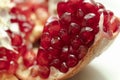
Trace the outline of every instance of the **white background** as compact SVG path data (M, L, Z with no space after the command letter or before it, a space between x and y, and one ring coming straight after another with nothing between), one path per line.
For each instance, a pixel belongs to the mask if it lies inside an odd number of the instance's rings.
M103 55L101 55L96 58L86 67L80 72L76 75L70 79L68 80L120 80L120 33L119 35L114 42L106 51L101 54ZM106 8L113 11L115 14L116 15L119 17L120 17L120 4L119 0L96 0L94 1L98 1L105 5Z

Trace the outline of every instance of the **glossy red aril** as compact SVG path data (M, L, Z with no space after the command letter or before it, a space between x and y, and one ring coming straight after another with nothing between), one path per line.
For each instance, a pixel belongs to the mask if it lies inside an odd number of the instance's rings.
M30 67L30 66L34 65L36 57L35 53L31 50L27 51L25 51L27 52L23 54L23 58L24 64L26 67Z
M12 45L17 46L23 45L22 44L23 42L21 41L23 41L21 36L17 34L14 34L11 36L12 40L11 38L12 44Z
M17 61L19 57L19 55L17 51L16 52L8 49L4 47L0 47L0 70L8 70L9 73L15 73L16 70L18 65L17 62ZM13 47L18 47L16 46L15 46Z
M42 77L45 78L49 76L49 71L51 66L55 67L55 68L64 73L65 73L71 68L72 68L77 65L80 60L85 56L88 51L88 50L94 43L96 36L99 32L101 29L100 30L101 15L103 15L104 19L103 24L102 24L104 28L103 27L103 31L108 32L112 30L115 32L117 28L111 28L110 25L111 25L110 21L112 18L114 14L110 11L106 10L104 6L102 4L98 3L87 2L83 0L69 0L65 2L59 2L57 6L57 9L58 17L53 17L49 19L44 28L41 39L40 44L40 46L37 57L37 62L40 67L47 67L48 70L43 72L44 76L43 74ZM120 25L120 24L118 25L114 26L117 27ZM53 50L50 50L51 49Z
M18 23L18 24L20 31L26 34L30 33L32 30L34 26L33 20L32 22L29 17L30 17L31 13L31 8L28 7L30 6L24 6L26 5L22 6L16 6L12 8L10 12L11 16L11 22L14 23Z
M17 23L20 31L23 35L24 33L24 37L28 39L29 39L29 37L33 30L36 25L36 22L38 25L38 21L40 25L43 25L45 22L48 16L48 12L47 7L46 5L41 5L43 4L39 2L37 3L38 2L33 3L29 1L20 2L18 3L13 1L15 4L15 6L10 9L11 21L10 19L11 23Z
M9 46L8 47L8 48L3 46L0 47L0 70L4 70L3 71L7 70L9 72L7 73L11 73L14 74L18 68L18 59L24 55L27 54L27 50L28 50L26 46L25 48L25 44L22 37L21 36L21 35L14 33L9 30L5 31L6 35L7 33L10 39L10 43L8 43L5 45L12 45L10 47L12 48L9 49ZM7 40L7 37L6 38Z

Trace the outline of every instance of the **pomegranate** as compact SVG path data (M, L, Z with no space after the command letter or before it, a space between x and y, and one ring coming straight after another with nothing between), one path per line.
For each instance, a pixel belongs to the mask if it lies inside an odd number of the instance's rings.
M62 77L65 75L72 75L80 68L91 60L96 54L97 53L103 49L100 49L104 46L103 43L109 44L110 40L111 40L116 36L119 31L120 23L119 19L115 17L113 12L109 10L105 9L105 8L102 4L94 2L87 2L83 0L69 0L65 2L60 2L58 3L57 8L58 17L52 17L48 19L47 23L46 23L41 37L40 46L37 56L37 61L39 66L47 67L49 70L53 70L50 68L53 67L60 72L65 74ZM39 71L42 73L46 73L42 75L39 75L45 79L47 75L49 77L50 72L46 71L47 72ZM96 50L99 48L100 48L98 51Z
M1 42L0 47L0 70L2 71L7 70L8 73L10 73L14 74L18 68L19 64L18 65L18 60L22 55L24 58L24 55L28 55L29 54L28 51L29 48L28 48L23 39L21 36L21 35L11 32L8 28L8 30L4 30L0 31L1 35L2 34L0 38L1 38L0 44Z
M56 9L57 14L56 15L53 8L52 16L54 14L55 16L50 17L46 23L46 19L47 19L49 15L48 10L48 3L53 2L55 1L53 0L43 0L42 2L36 3L40 0L23 0L25 1L11 0L16 4L11 8L10 7L10 12L9 12L11 17L10 19L11 25L8 27L2 27L3 25L7 26L2 22L6 22L1 20L0 21L0 56L0 80L4 80L8 79L13 80L63 80L73 76L85 66L93 59L103 51L115 38L118 34L120 30L120 20L116 17L112 11L108 10L100 3L96 2L92 0L88 1L84 0L74 0L60 1L57 5L57 11ZM18 26L18 30L19 32L12 30L12 26L17 23L14 27ZM40 28L39 34L36 30L39 29ZM34 40L38 39L39 38L38 42ZM36 29L36 26L40 26L38 27ZM31 42L28 44L29 40ZM32 36L32 41L31 39Z
M43 5L43 4L47 4L46 0L45 2L39 2L36 0L30 0L32 1L27 0L19 2L18 0L13 0L12 2L16 5L14 6L10 9L11 20L10 21L14 24L12 25L17 24L20 30L20 31L28 41L33 42L39 37L40 37L39 34L43 28L44 22L45 24L47 17L48 19L49 14L48 11L48 7L47 5Z

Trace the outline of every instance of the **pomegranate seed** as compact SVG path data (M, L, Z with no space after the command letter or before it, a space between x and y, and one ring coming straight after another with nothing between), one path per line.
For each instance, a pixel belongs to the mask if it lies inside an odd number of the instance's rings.
M33 51L29 51L23 55L24 64L26 67L30 67L31 66L34 64L36 55L35 54Z
M71 21L71 13L65 12L61 17L61 22L65 25L67 25L68 23L68 26Z
M105 9L104 5L100 3L96 2L96 6L100 9Z
M52 47L51 46L48 50L49 55L48 53L48 59L50 60L58 58L60 53L59 50Z
M16 34L17 35L12 35L12 45L17 46L18 46L22 45L23 41L22 43L22 37Z
M78 61L75 55L70 54L69 56L68 54L68 58L66 64L68 65L66 66L73 67L78 63Z
M27 53L27 46L25 45L21 45L23 46L19 46L18 49L19 54L23 55Z
M40 44L42 45L41 46L46 49L48 49L50 47L51 43L51 35L48 33L43 33L41 40L41 42L44 42Z
M103 11L104 17L104 21L103 26L104 24L104 29L102 29L106 32L110 31L109 30L110 21L113 15L114 14L110 11Z
M15 73L18 67L18 66L17 62L13 61L10 61L8 69L9 74L10 73Z
M45 51L41 49L40 51L39 49L38 56L37 60L39 65L45 66L49 65L48 54L45 52L47 51ZM40 59L40 60L39 61L39 59Z
M41 78L48 78L49 74L50 74L50 70L49 67L43 66L39 66L39 74Z
M59 14L60 17L64 12L65 14L67 7L65 2L61 2L59 3L58 3L57 7L57 11Z
M59 68L61 63L62 62L58 59L53 59L53 60L50 65L56 67L54 68Z
M12 51L8 50L6 52L7 54L6 55L9 61L10 60L16 61L18 59L19 55L16 53Z
M59 70L64 73L66 73L68 70L69 69L65 62L64 61L61 65Z
M66 61L67 56L68 58L69 50L69 46L64 46L61 53L60 57L61 61Z
M53 48L61 49L60 48L60 46L62 46L60 37L53 37L51 40L51 44Z
M60 34L59 34L61 39L64 45L65 42L65 44L69 44L70 36L68 32L66 31L68 30L62 29L60 30Z
M80 9L78 9L75 15L77 19L78 16L79 20L81 18L83 18L84 14L84 12Z
M1 57L0 59L0 70L3 70L7 68L7 66L8 62L5 60L3 58L3 61Z
M88 2L84 2L82 6L81 6L84 13L86 14L90 12L95 13L97 13L98 9L99 8L95 5Z
M76 36L71 42L71 46L75 49L78 49L80 45L82 45L83 44L80 38Z
M49 33L53 36L57 35L61 28L61 26L60 26L58 21L56 20L52 21L54 22L48 23L50 25L46 25L46 29L44 30L48 30Z
M89 46L88 44L92 44L94 42L94 38L95 36L92 32L88 31L83 31L85 32L81 32L80 37L81 37L83 42Z
M81 28L78 24L74 23L71 23L69 29L69 33L71 36L75 36L75 35L79 34L79 33L81 29Z
M1 58L6 55L6 49L4 47L0 47L0 58Z
M18 58L19 55L18 55L15 53L11 51L4 48L5 49L1 49L3 50L1 51L5 53L1 53L4 55L0 55L0 69L3 70L8 70L9 73L15 73L16 70L18 65L16 62Z
M78 54L77 55L79 60L81 60L86 54L88 50L88 48L82 45L81 45L78 50L77 52Z
M32 31L34 24L30 23L32 22L26 21L21 21L19 22L20 30L23 32L28 33Z

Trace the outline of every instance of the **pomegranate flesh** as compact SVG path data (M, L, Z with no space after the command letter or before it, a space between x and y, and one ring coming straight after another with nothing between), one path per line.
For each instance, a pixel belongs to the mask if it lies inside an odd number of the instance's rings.
M112 25L115 28L111 28L111 19L112 20L114 15L112 11L106 10L104 6L102 4L98 3L86 2L83 0L69 0L65 2L59 2L57 6L57 9L58 17L53 17L49 18L47 23L45 25L41 38L39 51L37 55L37 61L39 66L44 66L50 69L50 67L54 67L63 73L67 73L70 69L76 66L83 58L88 52L89 48L94 44L98 34L102 31L107 34L109 34L107 33L113 34L117 31L120 26L120 22L118 20L117 24L116 22L117 26ZM46 71L47 75L45 75L41 77L45 78L48 76L49 78L49 72L47 74L47 72L48 70ZM101 20L102 16L104 19L102 24L100 24L102 19ZM101 26L99 25L102 25L102 28L100 28ZM45 71L43 72L45 73Z
M41 80L45 79L50 80L62 80L66 78L70 77L79 71L79 67L81 68L88 64L92 59L91 58L95 57L97 54L97 52L102 52L103 48L107 46L107 41L112 41L117 35L120 30L120 20L116 17L112 11L106 9L105 6L100 3L96 2L92 0L88 1L84 0L75 0L55 1L60 3L57 4L57 9L55 12L53 8L53 14L56 15L51 17L46 21L49 15L48 9L48 5L49 1L53 1L54 3L54 0L42 0L43 2L36 2L40 0L11 0L15 5L11 8L10 9L10 17L11 15L10 21L12 25L11 26L13 27L4 27L2 28L1 24L3 24L1 21L0 23L0 74L2 80L7 80L8 78L3 76L5 75L3 74L9 75L9 74L13 75L19 79L12 79L15 80ZM37 33L39 40L39 42L37 42L36 37L36 31L34 33L34 30L39 29L41 29L41 27L35 27L37 26L42 26L42 29L38 35ZM29 42L29 38L34 35L35 35L35 37L34 37L36 41L33 41ZM18 24L14 27L18 27L18 30L12 30L14 25L14 24ZM104 40L106 40L106 42L104 45ZM55 13L57 10L57 16Z

